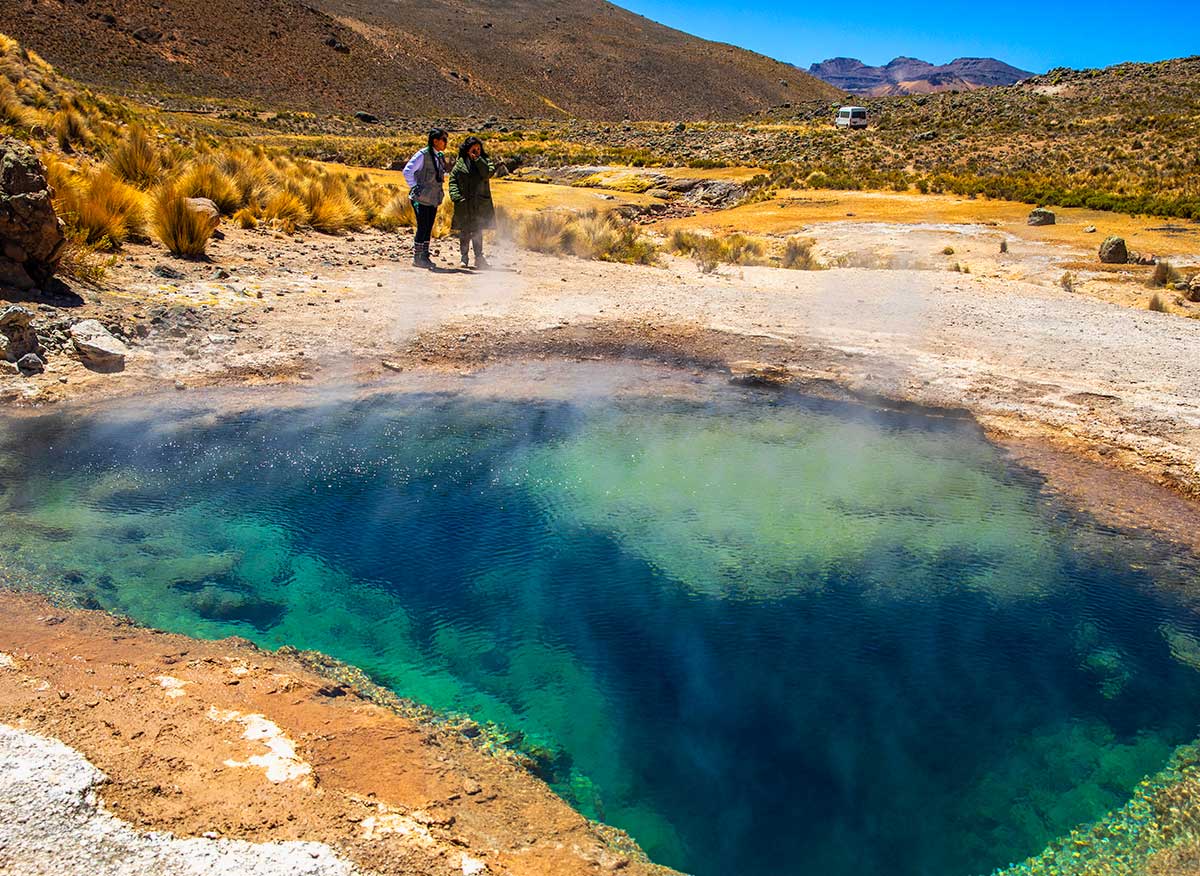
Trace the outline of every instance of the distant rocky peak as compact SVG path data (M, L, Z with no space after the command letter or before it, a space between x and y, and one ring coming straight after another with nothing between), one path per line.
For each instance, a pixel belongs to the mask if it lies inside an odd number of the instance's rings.
M808 72L830 84L852 93L873 96L930 92L954 89L967 90L984 87L1011 85L1034 74L992 58L963 57L943 65L935 65L920 59L900 55L882 67L868 66L858 59L839 57L811 65Z

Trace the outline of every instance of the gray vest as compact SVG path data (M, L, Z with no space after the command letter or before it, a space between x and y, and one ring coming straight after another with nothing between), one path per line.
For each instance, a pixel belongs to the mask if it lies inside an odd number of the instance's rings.
M438 158L436 153L431 154L431 150L427 147L424 151L424 163L414 174L418 188L416 196L413 200L417 203L428 206L439 206L444 198L443 184L438 181L435 161L439 162L443 159ZM443 180L446 175L443 171Z

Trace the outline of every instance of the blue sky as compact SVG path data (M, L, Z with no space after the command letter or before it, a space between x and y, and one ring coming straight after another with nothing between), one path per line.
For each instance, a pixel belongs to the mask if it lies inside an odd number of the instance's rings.
M838 56L856 57L874 66L902 54L941 64L962 56L995 57L1036 73L1058 66L1097 67L1127 61L1148 61L1200 54L1200 0L1135 3L1098 0L1079 2L1013 0L1001 3L947 1L897 3L880 0L838 3L786 2L733 3L728 0L614 0L619 5L673 27L706 38L732 43L805 68L812 62Z

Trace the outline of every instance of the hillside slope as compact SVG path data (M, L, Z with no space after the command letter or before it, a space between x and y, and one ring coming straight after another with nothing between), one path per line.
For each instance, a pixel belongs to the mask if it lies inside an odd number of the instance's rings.
M878 96L930 93L954 90L967 91L985 87L1011 85L1033 74L992 58L960 58L940 67L916 58L899 57L881 67L871 67L856 59L836 58L811 65L809 73L837 87L856 94Z
M541 117L676 119L737 118L763 108L813 98L837 99L838 91L789 65L741 49L695 38L599 0L151 0L0 0L2 28L74 78L121 91L248 100L257 106L343 113L361 110L392 118L494 114Z

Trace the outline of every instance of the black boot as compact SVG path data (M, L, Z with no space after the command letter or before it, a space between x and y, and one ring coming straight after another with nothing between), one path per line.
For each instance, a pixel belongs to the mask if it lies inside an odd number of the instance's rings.
M428 269L432 269L434 265L429 255L429 243L418 243L414 245L414 251L413 266Z
M461 268L469 268L469 246L470 242L467 236L460 237L460 250Z

